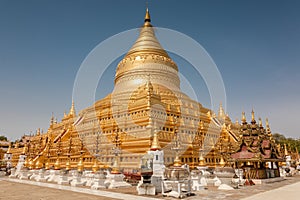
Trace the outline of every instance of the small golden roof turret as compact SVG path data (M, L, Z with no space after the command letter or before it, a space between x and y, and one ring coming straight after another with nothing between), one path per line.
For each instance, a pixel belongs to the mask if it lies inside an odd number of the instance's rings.
M54 123L54 116L53 111L50 119L50 125L53 125Z
M150 79L150 73L148 76L148 79L145 85L145 89L147 93L147 94L149 97L152 93L153 95L153 86Z
M235 124L238 128L239 125L239 121L237 117Z
M38 128L37 133L37 134L35 135L40 136L40 128Z
M69 116L75 116L76 114L75 108L74 101L72 101L72 105L69 113Z
M288 145L284 144L284 155L287 156L288 156L288 153L287 146Z
M246 122L245 112L243 110L242 115L242 120L241 120L244 125Z
M269 124L268 118L266 118L266 133L268 134L272 133L271 132Z
M5 153L10 154L11 154L11 146L12 148L11 142L9 142L9 146L7 152Z
M262 128L263 127L262 120L263 119L259 118L259 127Z
M251 123L254 124L256 123L254 111L252 108L251 117Z
M26 142L23 148L22 153L24 155L27 153L28 149L28 144Z
M219 118L223 118L224 116L224 110L222 104L223 103L220 103L219 110L218 114Z
M204 129L204 124L202 120L200 122L200 130L203 131Z
M150 150L153 151L160 150L161 148L160 143L159 145L158 133L157 129L156 122L154 122L154 132L152 144Z

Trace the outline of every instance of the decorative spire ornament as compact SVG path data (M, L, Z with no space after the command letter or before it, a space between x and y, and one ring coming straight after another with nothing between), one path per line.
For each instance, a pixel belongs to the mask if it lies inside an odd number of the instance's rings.
M220 103L219 110L218 114L219 118L223 118L224 116L224 110L222 104L223 103Z
M146 11L146 12L144 20L145 24L147 22L151 22L151 20L149 10L147 6Z
M156 122L154 122L154 131L152 144L150 150L153 151L160 150L161 148L160 144L159 143L158 135L157 126Z
M266 132L267 134L271 134L271 132L269 124L268 118L266 118Z
M251 117L251 123L254 124L256 123L254 111L252 108Z
M72 105L70 109L69 116L76 116L75 105L74 106L74 102L72 99Z
M263 128L262 120L263 119L259 118L259 127L262 128Z
M242 121L241 119L242 123L242 124L246 124L247 122L246 121L245 112L243 110L242 115Z

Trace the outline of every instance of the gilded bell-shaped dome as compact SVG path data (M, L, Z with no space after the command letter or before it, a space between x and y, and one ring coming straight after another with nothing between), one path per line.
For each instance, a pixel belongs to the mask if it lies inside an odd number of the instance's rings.
M178 75L178 70L177 66L169 56L167 52L163 48L157 39L155 35L155 30L151 24L150 14L147 8L143 26L141 27L139 36L136 41L128 52L118 65L116 72L115 81L115 89L123 88L121 90L123 91L127 89L131 90L131 89L139 87L141 84L145 84L149 76L151 77L151 81L155 84L164 86L173 90L180 90L180 81Z

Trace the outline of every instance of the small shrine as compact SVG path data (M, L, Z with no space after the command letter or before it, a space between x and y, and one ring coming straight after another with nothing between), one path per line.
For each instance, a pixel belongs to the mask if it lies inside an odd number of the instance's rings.
M254 115L254 111L252 111L252 118L251 123L247 123L244 111L242 114L242 123L240 126L239 134L239 138L237 143L230 156L230 162L233 163L236 169L242 169L244 178L249 179L264 179L271 178L280 177L279 162L285 161L281 153L280 149L280 145L276 144L274 139L273 139L269 125L268 119L266 119L266 130L262 124L261 118L259 118L259 124L257 124Z

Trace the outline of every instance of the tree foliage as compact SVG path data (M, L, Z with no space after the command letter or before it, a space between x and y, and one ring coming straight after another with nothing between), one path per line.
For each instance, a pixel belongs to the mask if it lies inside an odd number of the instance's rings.
M295 152L297 148L298 152L300 152L300 139L288 138L287 138L283 135L278 133L274 133L276 134L273 134L273 137L276 142L277 143L281 145L282 145L286 144L288 148Z
M0 141L7 141L7 137L0 135Z

